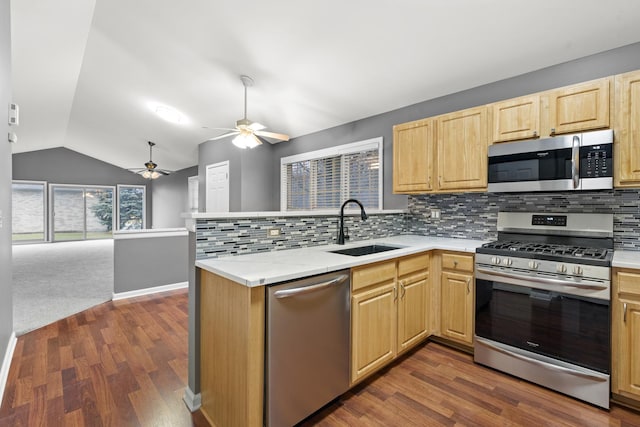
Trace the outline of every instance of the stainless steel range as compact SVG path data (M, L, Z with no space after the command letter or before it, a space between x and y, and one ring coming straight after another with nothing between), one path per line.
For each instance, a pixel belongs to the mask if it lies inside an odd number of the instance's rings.
M609 214L557 214L500 212L498 216L498 240L484 245L476 250L476 266L475 361L605 408L609 407L610 385L610 269L613 245L613 216Z

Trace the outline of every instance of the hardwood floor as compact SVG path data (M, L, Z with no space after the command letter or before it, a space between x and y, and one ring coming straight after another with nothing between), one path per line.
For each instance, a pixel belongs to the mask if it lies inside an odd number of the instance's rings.
M0 411L0 426L206 426L207 422L199 411L191 415L181 399L187 380L187 292L181 290L156 295L106 303L19 337ZM640 426L640 414L615 405L609 412L475 364L470 356L435 343L430 342L343 396L303 422L301 426L498 426Z
M399 426L578 426L640 426L640 414L622 407L614 405L609 412L560 394L481 366L474 364L471 356L433 342L428 342L397 363L353 389L303 422L299 427L316 426L380 427Z
M187 379L187 291L180 290L165 293L106 303L97 306L19 337L9 373L5 394L0 411L0 426L206 426L206 422L200 413L191 414L181 399Z

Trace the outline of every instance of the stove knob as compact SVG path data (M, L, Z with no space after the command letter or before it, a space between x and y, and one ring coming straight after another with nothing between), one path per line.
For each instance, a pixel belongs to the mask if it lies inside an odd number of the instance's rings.
M583 273L583 268L579 266L574 266L573 269L573 274L576 275L582 275Z
M566 265L562 264L557 264L556 271L559 273L564 273L568 270L567 269Z
M504 265L509 266L513 265L512 264L512 260L509 258L504 258L502 261Z
M530 269L534 269L534 270L538 269L539 266L537 262L533 261L529 261L528 265Z
M492 257L491 259L491 263L497 265L498 265L502 262L501 261L499 257Z

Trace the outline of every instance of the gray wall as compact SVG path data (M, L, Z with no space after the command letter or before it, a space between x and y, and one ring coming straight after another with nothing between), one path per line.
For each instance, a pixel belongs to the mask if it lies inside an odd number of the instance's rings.
M384 137L384 209L403 209L407 207L407 196L392 194L392 129L393 125L550 89L634 70L640 69L640 42L616 49L532 72L402 108L315 133L303 136L268 147L262 146L248 152L254 154L251 165L261 164L264 182L270 180L270 189L258 182L251 186L240 184L242 180L258 171L239 163L231 163L233 178L240 174L236 186L232 180L232 211L246 211L241 203L233 203L235 198L256 200L251 210L279 210L280 185L279 162L282 157L380 136ZM228 140L200 144L200 165L223 160L219 155L223 150L227 156L241 156Z
M0 5L0 210L2 214L2 225L0 229L0 367L2 363L13 330L12 279L12 253L11 230L11 174L12 168L11 157L11 146L7 141L6 136L10 129L7 123L8 111L8 105L11 101L11 49L10 26L10 0L1 0Z
M188 177L198 175L198 167L194 166L175 172L168 176L164 176L156 180L151 183L152 219L153 228L173 228L185 226L185 220L179 216L182 214L189 211Z
M121 168L63 147L22 153L13 154L13 180L29 180L46 181L50 184L106 185L114 186L118 184L137 185L147 185L146 195L147 201L146 219L148 228L152 227L152 213L151 192L149 181L133 173Z
M114 239L114 293L121 293L159 286L188 282L189 266L188 262L189 252L188 244L189 238L187 234L183 236L167 237L146 237L127 239Z

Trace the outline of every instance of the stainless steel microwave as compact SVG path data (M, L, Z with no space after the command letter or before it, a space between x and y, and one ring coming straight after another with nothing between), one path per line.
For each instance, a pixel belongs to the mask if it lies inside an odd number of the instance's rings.
M609 189L613 189L613 130L602 130L519 142L494 144L489 147L488 170L488 192L496 192L567 191Z

